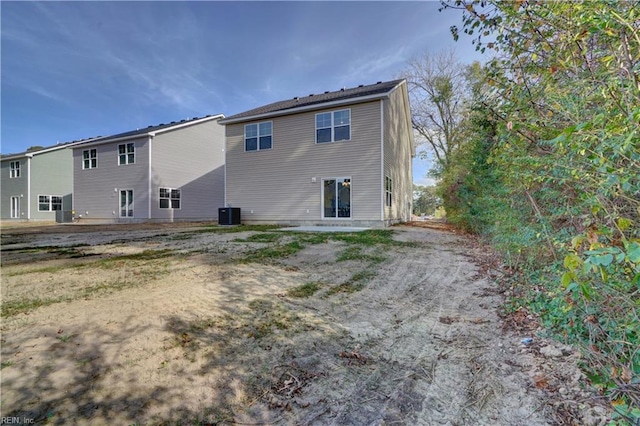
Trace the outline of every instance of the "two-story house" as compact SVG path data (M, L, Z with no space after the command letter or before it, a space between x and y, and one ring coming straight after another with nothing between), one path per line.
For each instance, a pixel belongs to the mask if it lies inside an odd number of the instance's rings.
M214 220L218 217L218 208L224 206L224 128L218 121L225 116L221 114L153 126L102 138L73 146L73 205L75 216L83 222L166 221Z
M226 125L226 206L241 208L242 223L272 223L350 225L381 227L398 222L410 220L412 205L412 161L414 146L406 80L395 80L295 98L273 103L228 117L219 122Z
M66 210L70 211L72 207L73 171L72 152L71 147L84 141L75 141L49 147L32 150L16 154L3 155L1 159L0 179L1 183L0 218L4 220L18 220L55 221L57 212ZM87 142L94 139L87 139L83 142Z

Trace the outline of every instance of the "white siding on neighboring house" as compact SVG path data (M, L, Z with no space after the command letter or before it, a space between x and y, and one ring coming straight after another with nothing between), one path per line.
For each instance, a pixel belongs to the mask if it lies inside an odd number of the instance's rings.
M244 141L244 125L266 120L232 124L228 124L226 129L227 205L242 208L242 222L260 221L275 222L297 221L302 222L318 222L322 220L322 180L332 178L351 178L351 221L380 221L380 168L381 161L380 142L381 134L380 111L380 100L271 118L273 132L272 149L245 152ZM351 140L316 144L316 113L350 109L351 115ZM322 222L345 223L345 219L326 219Z
M176 220L209 220L218 218L218 208L224 207L224 126L220 125L217 120L215 120L158 134L152 141L151 215L153 219ZM159 208L159 188L175 189L180 190L180 209Z
M13 157L1 160L0 177L2 202L0 203L1 209L1 219L6 220L12 219L19 220L28 220L28 171L27 158L23 156L21 157ZM19 162L20 175L17 177L11 177L11 163ZM18 207L18 217L12 217L12 202Z
M54 221L56 218L56 211L40 211L39 206L39 195L62 197L62 210L71 210L72 206L73 175L72 156L72 151L68 148L40 154L34 155L30 163L30 175L31 189L30 193L31 209L31 218L35 220L47 220Z
M149 142L147 136L141 138L86 146L80 145L75 147L73 151L74 189L74 209L77 215L81 215L88 220L110 221L129 220L135 219L140 220L148 219L148 186ZM134 190L134 218L120 218L120 190ZM119 157L118 146L127 143L135 143L135 164L119 165ZM97 149L97 168L83 169L83 150Z
M45 221L56 221L56 209L67 210L72 209L73 172L72 143L66 143L42 149L4 157L2 161L2 175L0 179L2 183L0 206L2 206L1 219ZM15 173L11 174L11 164L19 162L19 176ZM13 217L17 207L19 211L17 217Z

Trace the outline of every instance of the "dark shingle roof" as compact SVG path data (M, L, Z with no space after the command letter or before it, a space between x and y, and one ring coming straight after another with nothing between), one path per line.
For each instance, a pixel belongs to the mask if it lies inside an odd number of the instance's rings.
M27 151L15 154L2 154L0 158L4 159L8 157L24 156L26 154L36 153L47 150L51 150L55 148L69 146L93 144L97 144L110 141L114 139L146 135L151 132L156 132L165 129L184 124L186 124L211 117L223 117L222 113L214 115L208 115L201 117L196 117L189 119L185 119L178 121L173 121L169 123L163 123L156 125L152 125L145 128L138 129L107 136L100 136L62 143L33 151Z
M336 91L317 94L313 94L303 97L296 97L292 99L276 102L227 117L220 122L239 121L238 119L253 117L253 116L285 114L290 110L302 107L310 107L324 103L333 102L372 96L377 95L383 95L388 93L405 80L392 80L394 81L383 82L367 85L363 85L353 88L346 88Z
M163 123L156 125L151 125L147 127L121 133L104 137L102 140L107 140L119 138L128 137L139 135L145 135L150 132L154 132L175 126L195 121L214 116L215 115L207 115L202 117L196 117L189 119L185 119L178 121L173 121L169 123Z
M17 153L1 154L0 156L2 159L6 159L10 157L23 157L29 155L35 155L47 151L52 151L58 149L66 148L84 142L94 141L98 138L94 137L92 138L88 138L66 142L58 143L55 145L46 146L31 150L28 150Z
M155 132L177 126L191 123L209 118L224 117L223 113L214 115L208 115L201 117L196 117L189 119L185 119L178 121L173 121L169 123L163 123L156 125L151 125L147 127L112 135L100 137L95 139L89 140L87 142L78 144L79 145L90 145L106 143L117 139L130 138L147 135L148 133Z

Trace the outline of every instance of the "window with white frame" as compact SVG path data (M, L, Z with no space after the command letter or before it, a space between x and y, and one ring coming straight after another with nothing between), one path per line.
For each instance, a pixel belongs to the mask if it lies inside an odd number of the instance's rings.
M119 158L118 163L120 165L135 164L135 147L134 143L128 143L126 144L122 144L118 145Z
M181 209L181 190L177 189L165 188L159 188L159 207L162 209L169 209L167 208L176 209Z
M263 150L272 148L272 122L264 122L260 123L250 124L245 125L245 151L252 151Z
M53 211L62 210L62 196L44 195L38 195L38 211Z
M392 179L386 175L385 180L385 204L388 208L392 206L392 192L393 194Z
M321 143L350 140L350 109L336 111L316 114L316 143Z
M13 161L11 162L10 163L10 178L16 178L20 177L20 162L18 161Z
M97 150L95 149L90 149L88 150L83 150L83 169L88 169L97 168Z

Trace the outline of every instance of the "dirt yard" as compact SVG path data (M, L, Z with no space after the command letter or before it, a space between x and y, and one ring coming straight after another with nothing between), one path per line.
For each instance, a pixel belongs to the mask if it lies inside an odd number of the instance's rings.
M539 368L533 349L519 342L523 336L506 333L496 311L502 301L495 283L481 273L466 237L440 230L406 227L360 233L298 233L262 227L220 228L205 224L108 226L66 225L2 230L2 289L1 414L52 424L124 424L439 425L540 425L554 423L551 406L542 400L544 390L532 378ZM572 356L568 350L556 356Z

